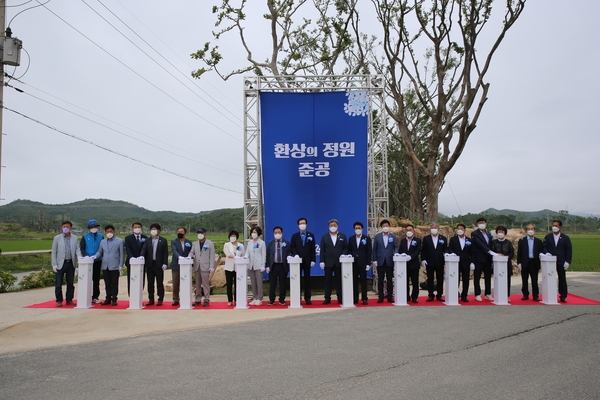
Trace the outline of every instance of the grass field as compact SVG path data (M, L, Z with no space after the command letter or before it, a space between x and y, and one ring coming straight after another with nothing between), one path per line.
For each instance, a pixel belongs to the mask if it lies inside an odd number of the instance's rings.
M600 234L569 234L573 245L573 259L569 271L581 271L600 272Z

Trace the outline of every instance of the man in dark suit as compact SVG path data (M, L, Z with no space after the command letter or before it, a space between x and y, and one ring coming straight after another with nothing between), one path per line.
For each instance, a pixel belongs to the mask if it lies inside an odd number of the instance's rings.
M487 226L487 222L485 218L479 218L477 221L477 229L472 232L471 237L472 246L471 253L471 259L475 266L474 275L474 281L475 297L476 301L482 301L480 283L481 275L483 272L485 287L485 296L488 301L493 301L491 294L492 257L494 253L491 251L492 235L486 230Z
M266 270L269 275L270 282L269 297L269 301L268 305L273 305L275 301L277 281L279 283L279 305L286 305L285 299L286 297L286 281L289 268L286 258L290 255L291 243L282 238L283 228L276 226L273 230L274 238L267 244L266 259Z
M372 244L369 236L363 234L364 225L360 222L355 222L353 227L355 234L350 237L348 243L348 254L354 257L353 268L353 296L354 304L357 304L359 299L358 284L360 280L362 304L367 305L368 303L367 292L367 273L370 269L370 265L372 257Z
M297 222L300 231L294 233L291 238L291 255L294 256L298 255L302 259L302 263L300 264L301 274L304 273L304 278L303 282L304 288L304 298L307 305L311 305L311 267L315 266L316 256L316 242L314 234L306 230L307 226L307 218L299 218Z
M149 300L146 306L154 305L154 285L155 279L158 297L157 306L163 305L164 291L164 271L167 267L168 257L168 243L166 239L160 236L161 225L157 223L153 223L150 227L151 238L147 239L142 247L141 254L145 259L145 266L147 274L148 284L148 290Z
M172 257L170 266L172 273L172 277L173 299L172 306L178 306L180 298L180 272L179 257L188 257L192 247L192 242L188 239L184 238L188 230L184 227L179 227L177 230L177 237L171 241L171 247Z
M384 296L384 276L387 281L387 296L388 302L393 302L393 271L394 267L393 258L394 254L398 253L398 245L397 238L390 232L390 224L388 220L384 219L380 223L381 232L375 235L373 242L373 259L372 266L377 268L378 285L378 303L382 303Z
M422 243L421 239L414 236L414 226L410 224L405 227L405 238L399 241L399 245L398 252L411 258L407 261L407 301L411 299L413 303L418 303L419 289L419 254L421 253ZM412 293L409 292L409 283L412 284Z
M427 302L434 301L434 275L436 280L435 297L438 301L442 301L444 272L444 267L445 263L444 256L448 243L447 238L439 233L439 224L436 222L430 224L430 234L424 237L422 246L421 255L422 265L426 267L427 277L428 297Z
M341 264L339 260L340 256L346 254L348 242L345 234L338 232L338 222L335 218L329 221L329 232L323 235L320 242L320 266L325 272L325 299L323 303L325 305L331 303L332 283L332 276L335 276L336 297L341 305L342 299L341 272Z
M130 292L130 259L140 257L142 247L148 236L142 234L142 224L139 222L133 222L132 227L133 233L125 237L124 244L125 251L126 255L126 259L125 264L127 268L127 284L128 296Z
M461 223L456 226L456 235L450 238L447 252L459 256L459 272L461 276L462 284L462 290L460 296L462 302L469 302L468 297L470 275L470 271L475 270L475 266L472 262L471 258L472 240L465 236L466 226ZM447 290L452 290L452 288L447 288Z
M556 266L558 277L558 289L561 302L566 303L567 293L566 271L571 263L572 259L572 245L569 237L561 232L562 226L562 221L558 220L554 220L552 224L552 233L547 234L543 242L543 251L557 257L557 262Z
M539 297L538 274L541 267L539 256L542 251L543 244L541 239L534 237L535 231L535 225L529 224L527 227L527 236L522 238L518 241L517 254L517 260L518 268L521 272L522 282L522 291L523 295L522 300L528 300L529 296L528 283L529 278L531 278L532 293L534 301L540 301Z

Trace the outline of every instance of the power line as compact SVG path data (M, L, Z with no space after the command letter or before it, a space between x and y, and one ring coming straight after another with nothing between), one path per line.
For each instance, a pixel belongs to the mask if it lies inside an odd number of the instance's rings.
M197 179L188 177L184 175L180 174L134 158L122 153L113 150L109 148L66 132L35 119L3 105L4 110L10 111L27 119L64 135L89 144L106 151L133 161L150 167L176 176L222 190L240 194L242 193L234 190L221 187L216 185L201 181Z
M94 41L54 12L47 7L46 8L45 3L41 5L51 13L64 23L70 27L89 41L123 66L129 70L149 84L174 101L198 117L238 142L243 142L238 138L237 138L226 131L214 123L205 118L160 88L149 80L144 77L132 68L127 65L120 60Z

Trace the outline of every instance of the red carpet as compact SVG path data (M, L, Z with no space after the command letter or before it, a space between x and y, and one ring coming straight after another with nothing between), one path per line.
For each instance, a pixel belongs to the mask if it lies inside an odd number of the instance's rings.
M575 295L569 294L567 298L567 303L559 303L562 305L600 305L600 302ZM118 310L128 309L129 305L129 300L119 300L117 306L92 304L92 309ZM234 309L235 306L227 306L227 302L211 302L208 307L196 306L193 310L203 310ZM536 302L531 299L525 301L521 300L522 294L514 294L510 296L511 305L545 305L540 302ZM341 308L336 300L332 300L332 304L324 305L322 300L315 300L309 307L302 301L303 307L310 308ZM410 307L435 306L446 306L443 302L438 301L426 302L427 296L420 296L418 304L409 303ZM485 299L481 302L476 302L474 296L470 295L468 303L458 302L462 305L467 306L494 306L496 305ZM386 307L393 306L393 303L386 302L378 304L376 299L369 299L369 305L364 305L360 301L356 308L381 307ZM249 309L286 309L288 305L282 306L276 302L273 306L268 306L268 301L264 301L261 306L249 306ZM170 301L160 306L155 305L151 306L146 306L143 310L175 310L180 307L172 307ZM23 308L57 308L54 300L27 306ZM74 306L68 306L63 303L62 308L74 308Z

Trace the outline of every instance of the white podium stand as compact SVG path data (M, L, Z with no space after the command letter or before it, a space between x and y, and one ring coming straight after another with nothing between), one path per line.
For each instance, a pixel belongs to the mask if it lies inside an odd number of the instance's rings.
M139 257L137 258L132 258L128 261L130 261L130 301L128 309L131 310L139 310L144 308L142 304L143 295L144 273L144 267L145 261L144 257Z
M552 256L540 255L542 275L542 303L548 305L559 305L557 298L557 277L556 268L557 256Z
M493 303L497 305L510 305L508 302L507 273L508 273L507 269L508 257L506 256L496 255L498 256L493 256L494 280L494 284L493 293L494 299Z
M407 301L407 263L409 259L409 256L400 254L400 255L393 255L394 267L394 306L408 306ZM390 295L388 292L388 296Z
M247 298L247 270L249 263L249 259L247 258L236 257L234 260L236 273L236 304L235 309L248 309Z
M350 255L342 255L339 260L341 264L342 278L342 303L341 308L351 308L355 307L353 300L353 266L354 258Z
M460 306L458 299L458 293L457 289L458 287L459 267L460 257L457 255L445 254L445 264L446 268L445 281L446 288L445 303L446 306Z
M299 257L294 257L288 256L287 261L290 267L290 304L288 308L293 309L303 308L301 304L301 291L300 282L301 280L300 265L303 259Z
M87 256L85 257L78 257L78 282L77 303L76 308L91 308L92 292L93 264L95 260Z
M180 305L179 310L189 310L193 308L192 306L193 300L192 279L193 273L192 269L193 265L193 261L191 258L179 257L178 261L180 268Z

